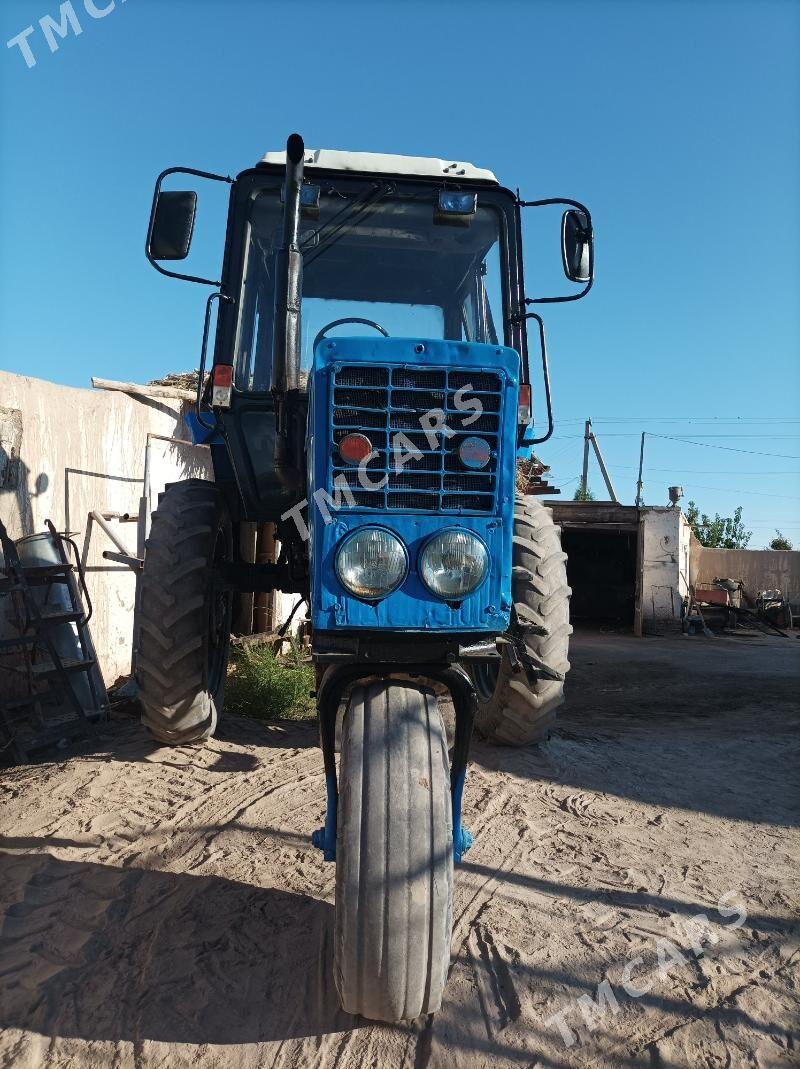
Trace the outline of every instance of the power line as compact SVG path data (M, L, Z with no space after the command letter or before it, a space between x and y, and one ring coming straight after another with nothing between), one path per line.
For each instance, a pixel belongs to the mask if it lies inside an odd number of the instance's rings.
M623 417L615 416L600 416L592 417L592 423L634 423L657 422L686 423L726 423L745 426L750 425L763 425L771 423L775 423L783 425L800 423L800 418L768 417L654 417L636 415ZM555 422L560 423L584 423L586 418L571 417L556 417Z
M744 449L684 438L647 431L645 433L651 437L677 441L683 443L751 455L765 456L782 459L800 460L800 456L779 454L768 452ZM583 439L585 435L562 435L554 436L549 440ZM637 438L641 436L637 433L619 434L619 433L604 436L604 437L619 436L632 437ZM755 435L751 437L759 438L777 436L767 436ZM751 436L721 436L725 437L749 437Z
M758 496L762 496L780 499L786 501L798 501L800 499L782 494L775 494L764 492L732 488L722 488L692 483L691 485L697 489L715 490L727 494L744 494Z
M763 440L786 439L796 441L800 440L800 434L749 434L728 433L724 434L705 434L699 437L706 439L719 438L740 440L745 439L756 439ZM640 437L640 432L603 432L602 438L617 437ZM657 432L645 431L647 435L651 437L666 438L678 441L688 441L684 438L672 435L661 434Z
M560 457L564 456L569 451L571 447L567 446L547 458L550 466Z
M588 418L592 420L627 420L634 421L647 419L655 421L711 421L734 422L800 422L800 416L751 416L724 414L702 414L696 413L683 416L656 414L647 414L628 411L621 413L574 416L560 415L559 418L583 421Z
M676 475L695 474L718 474L740 476L790 475L800 475L800 471L754 471L707 469L683 469L672 466L663 468L645 466L644 472L658 472L671 473ZM613 467L618 470L638 471L637 467L633 465L614 464Z
M773 434L746 434L731 433L727 434L709 434L698 436L704 439L720 438L737 440L746 439L770 440L779 439L786 439L796 441L800 440L800 434L777 435ZM603 432L603 439L613 437L629 437L640 438L640 432ZM644 431L648 436L653 437L669 439L677 441L690 441L680 436L668 435L650 431ZM583 438L585 435L554 435L550 440ZM697 444L694 440L688 444ZM790 459L800 459L799 457Z
M778 476L800 476L800 470L766 470L750 471L723 469L684 469L673 466L663 467L646 466L643 471L650 472L672 473L676 475L699 474L718 474L749 477ZM557 459L567 453L570 447L566 447L554 456L546 458L551 468ZM637 471L639 469L634 465L628 465L614 464L613 467L617 470Z
M742 494L752 496L760 496L778 499L789 502L796 501L800 501L800 498L795 497L783 494L776 494L739 488L726 488L711 486L690 482L685 490L690 488L697 489L713 490L726 494ZM622 470L622 466L612 465L608 465L614 472ZM624 470L631 470L630 466L626 466Z
M794 495L781 493L776 494L772 493L739 488L719 487L697 484L689 479L689 485L697 489L713 490L728 494L743 494L775 498L790 502L796 501L800 502L800 498ZM645 468L644 471L665 471L674 473L675 477L694 473L675 469L655 469ZM630 471L639 469L629 465L608 465L615 471L625 470ZM741 475L741 472L717 472L723 474Z
M643 470L651 472L671 472L677 474L717 474L743 476L796 475L800 475L800 471L755 471L700 469L679 469L671 467L667 468L647 467ZM626 470L637 470L635 466L628 465Z
M737 452L752 455L767 456L784 459L800 460L800 456L775 454L766 452L750 450L724 446L706 442L686 439L668 435L659 434L652 432L646 432L649 436L670 440L678 441L689 444L705 447Z

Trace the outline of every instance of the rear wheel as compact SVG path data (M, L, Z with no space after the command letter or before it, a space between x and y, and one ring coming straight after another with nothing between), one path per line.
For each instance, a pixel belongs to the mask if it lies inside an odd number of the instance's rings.
M569 594L566 572L566 555L561 551L560 530L553 522L551 512L534 498L516 504L514 515L512 590L513 605L511 627L535 659L562 676L569 670L568 645L572 629L569 623ZM514 672L509 656L505 651L499 664L478 665L470 669L479 699L475 725L481 734L492 741L519 746L533 744L545 738L555 719L556 710L563 702L563 682L540 677L532 687L524 671Z
M452 821L446 734L434 691L402 682L379 682L354 687L344 719L342 733L336 874L335 978L343 1010L375 1020L394 1021L412 1018L439 1010L449 962L452 921L453 870Z
M159 502L147 543L141 585L136 672L144 726L161 742L179 744L200 741L213 735L222 706L229 650L232 594L220 587L215 575L218 565L232 558L232 528L224 496L212 482L189 480L170 486Z

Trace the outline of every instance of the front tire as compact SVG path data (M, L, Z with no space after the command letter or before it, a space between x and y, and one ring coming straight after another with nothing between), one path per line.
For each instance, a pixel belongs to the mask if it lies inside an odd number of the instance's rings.
M571 591L567 584L566 555L561 549L560 530L553 521L551 512L534 498L517 502L514 513L512 588L513 603L511 628L524 642L530 654L563 677L569 669L568 646L572 629L569 623L569 598ZM507 745L524 746L543 741L554 723L557 709L564 701L564 682L539 677L532 687L524 671L514 673L509 655L504 652L499 666L479 665L472 668L471 673L478 697L476 728L486 739Z
M334 973L342 1007L347 1012L382 1021L400 1021L439 1010L449 965L453 902L452 816L446 736L436 697L429 688L388 680L354 687L343 721L337 841Z
M169 744L183 744L207 740L214 732L222 707L229 651L232 595L219 586L215 573L220 563L232 559L233 547L231 521L223 494L212 482L194 479L171 485L160 500L147 542L141 584L136 672L143 723L158 741Z

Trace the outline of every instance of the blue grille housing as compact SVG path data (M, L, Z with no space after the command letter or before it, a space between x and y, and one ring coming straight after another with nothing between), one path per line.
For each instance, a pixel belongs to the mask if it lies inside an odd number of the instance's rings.
M446 341L390 338L334 338L319 342L311 378L309 463L312 588L312 619L315 629L373 629L503 632L509 623L517 409L520 361L517 353L508 347ZM402 539L409 553L409 574L400 588L382 600L368 604L348 594L337 581L334 568L335 552L343 536L360 527L376 525L390 529ZM485 541L491 557L491 573L480 589L457 605L449 605L429 592L417 575L417 558L426 538L444 527L471 529ZM357 467L347 464L338 453L338 442L352 432L367 436L376 454L365 467L370 486L363 486ZM489 443L492 455L485 468L473 471L460 461L458 447L466 437L479 437ZM315 492L322 501L322 509L312 500Z
M398 511L495 512L498 462L505 376L491 371L472 371L461 368L367 367L357 364L337 362L333 368L329 439L332 446L327 486L331 488L338 476L352 489L357 508ZM366 467L370 483L384 484L381 489L364 489L357 470L337 456L336 444L353 431L368 436L377 454ZM459 459L458 448L465 439L478 435L489 443L493 456L484 470L470 471ZM481 403L480 415L466 405L472 400ZM440 417L423 422L431 412L442 413ZM442 431L425 430L442 424ZM393 447L402 434L398 448Z

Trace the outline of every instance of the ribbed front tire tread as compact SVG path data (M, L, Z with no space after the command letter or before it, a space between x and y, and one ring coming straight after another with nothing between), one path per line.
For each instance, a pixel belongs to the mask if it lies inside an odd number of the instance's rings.
M385 681L354 687L343 721L337 846L335 948L335 979L343 1010L375 1020L398 1021L439 1010L449 965L453 902L452 821L446 736L436 697L430 689L403 682Z

